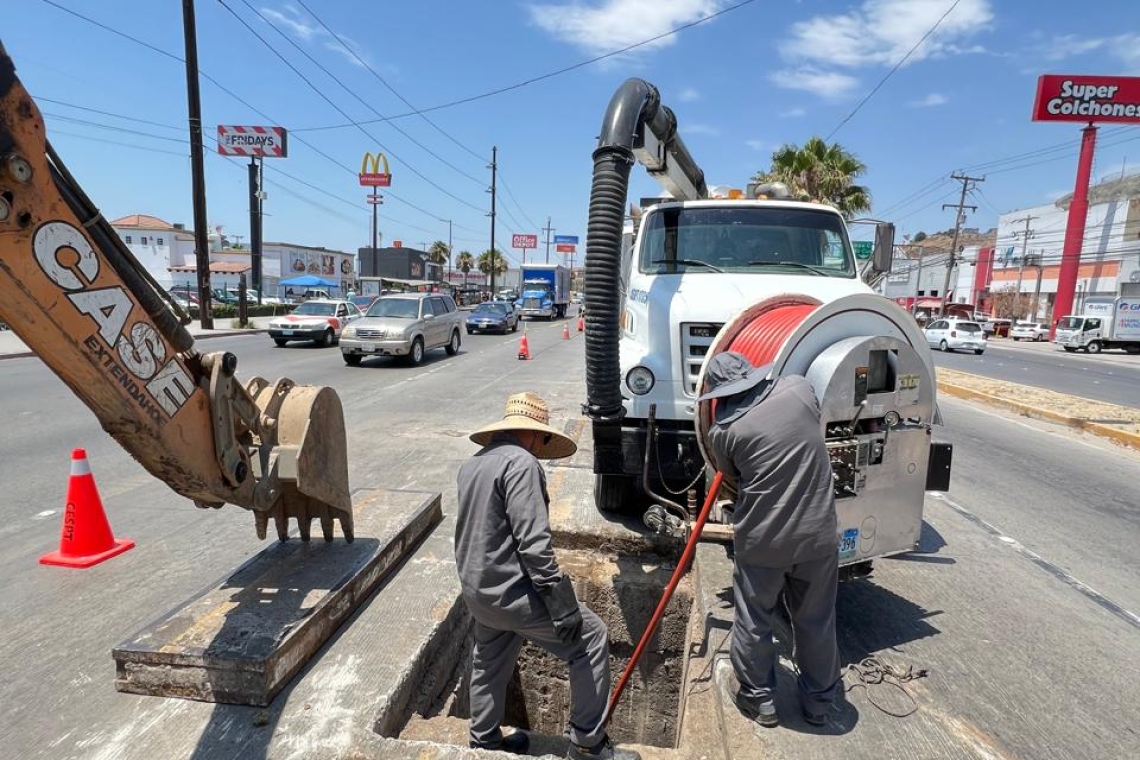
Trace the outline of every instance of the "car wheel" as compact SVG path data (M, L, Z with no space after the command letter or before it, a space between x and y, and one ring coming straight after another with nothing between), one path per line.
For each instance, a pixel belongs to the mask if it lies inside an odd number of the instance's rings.
M516 320L511 329L511 332L517 332L518 328L518 320Z
M948 352L949 350L948 344L946 340L942 340L939 345L940 350L943 352Z
M974 352L977 355L982 355L984 352L984 350L981 350L975 349Z
M405 361L412 366L418 365L422 362L424 354L424 346L422 338L416 337L413 342L410 351L405 357Z
M360 365L363 357L359 354L346 354L348 353L342 355L345 362L347 366L356 366Z
M467 328L466 331L469 336L473 334L473 330L471 328Z
M451 339L445 348L446 352L449 356L454 356L458 354L460 348L461 342L460 334L458 330L454 330L452 333Z
M1093 341L1089 343L1086 349L1088 353L1092 354L1096 354L1101 353L1102 347L1099 341Z
M273 339L277 347L285 347L288 341L285 339L277 338L279 339Z
M1019 342L1021 338L1015 337L1012 339L1016 342Z
M335 337L332 329L328 328L316 342L320 347L328 347L333 344Z

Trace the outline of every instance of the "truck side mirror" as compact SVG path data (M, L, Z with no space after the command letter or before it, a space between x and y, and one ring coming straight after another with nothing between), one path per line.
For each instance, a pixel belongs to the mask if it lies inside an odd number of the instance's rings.
M876 224L876 228L872 259L872 270L877 273L885 273L890 271L892 267L895 227L893 223L883 222Z

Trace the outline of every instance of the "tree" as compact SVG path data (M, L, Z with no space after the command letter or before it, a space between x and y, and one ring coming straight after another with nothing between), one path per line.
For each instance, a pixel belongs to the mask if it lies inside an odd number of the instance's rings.
M466 289L467 281L467 275L475 266L475 260L473 255L468 251L464 250L459 253L456 258L456 266L464 275L464 286Z
M450 248L446 242L439 240L435 240L431 245L427 251L431 262L441 266L446 265L450 258Z
M912 242L917 243L921 242L927 239L927 234L923 231L919 231L913 236Z
M491 261L493 252L494 255L494 271L496 276L500 277L505 274L509 267L508 263L503 253L497 249L493 250L489 249L481 254L478 259L477 266L478 270L485 275L490 275L492 271Z
M769 170L755 175L752 180L760 182L778 181L787 185L793 197L832 205L848 219L870 210L872 199L867 187L855 184L855 180L866 172L866 166L838 143L828 144L820 137L812 137L801 148L793 144L786 144L773 153Z

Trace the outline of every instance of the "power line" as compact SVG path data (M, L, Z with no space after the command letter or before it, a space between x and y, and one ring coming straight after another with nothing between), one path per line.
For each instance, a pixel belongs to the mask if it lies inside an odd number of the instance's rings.
M960 4L961 0L955 0L947 10L935 23L893 67L838 125L826 136L825 141L829 140L847 123L855 116L858 112L911 56L955 9Z
M441 110L489 98L567 73L636 49L675 35L686 30L705 23L755 2L755 0L743 0L735 4L671 30L632 44L559 69L506 86L478 94L457 99L437 105L387 117L384 121L399 119ZM292 131L306 132L346 128L354 124L337 124L300 129ZM373 123L380 120L364 120L361 124Z
M417 108L401 94L362 57L349 45L318 16L309 8L303 0L298 0L299 5L323 27L342 47L346 51L394 95L411 109ZM423 120L452 142L479 160L485 162L486 158L461 142L421 112L414 111ZM376 116L382 116L378 112Z
M538 227L525 211L511 190L500 169L499 174L499 181L519 212L532 228L536 228Z
M357 122L353 121L351 116L332 100L303 73L278 51L243 18L238 14L223 0L218 0L219 4L229 12L234 18L304 82L310 88L346 119L350 120L366 137L376 142L395 159L400 161L407 169L430 185L451 198L477 211L484 212L482 208L461 198L435 182L419 171L410 163L401 159L392 151L384 147L376 137L372 135Z

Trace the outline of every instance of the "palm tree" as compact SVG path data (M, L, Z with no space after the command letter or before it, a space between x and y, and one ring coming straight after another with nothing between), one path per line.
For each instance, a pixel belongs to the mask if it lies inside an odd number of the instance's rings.
M800 147L787 143L772 154L770 170L754 175L753 180L760 182L778 181L787 184L794 197L833 205L848 219L870 210L872 201L869 189L853 182L866 172L866 166L850 152L837 143L828 144L820 137L812 137Z
M497 249L492 250L488 249L479 256L477 264L478 270L485 275L490 275L492 271L491 261L493 253L494 261L494 272L497 277L503 276L508 269L508 263L503 253Z
M434 263L442 267L450 260L450 248L446 242L439 240L435 240L428 249L429 260Z
M456 266L464 275L464 287L466 290L467 282L467 275L475 266L475 260L473 255L468 251L464 250L459 253L456 258Z

